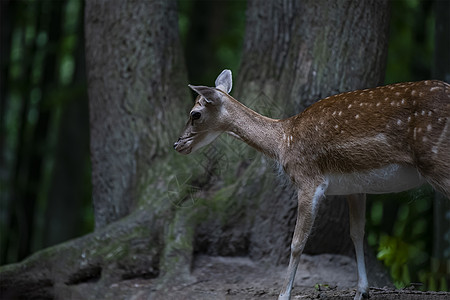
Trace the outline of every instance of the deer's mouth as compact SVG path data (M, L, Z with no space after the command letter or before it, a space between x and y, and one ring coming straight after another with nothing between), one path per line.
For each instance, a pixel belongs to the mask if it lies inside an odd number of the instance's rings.
M191 153L192 149L192 144L193 140L190 138L184 138L180 137L177 142L174 143L174 149L180 153L183 154L187 154Z

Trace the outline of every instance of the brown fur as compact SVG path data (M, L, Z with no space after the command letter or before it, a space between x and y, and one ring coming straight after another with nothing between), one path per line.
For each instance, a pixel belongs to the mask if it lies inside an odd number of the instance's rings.
M450 85L440 81L424 81L418 82L404 83L345 93L329 97L319 101L300 114L282 121L285 129L293 139L289 147L285 141L284 166L291 171L290 164L310 164L318 167L321 173L328 172L344 173L379 168L392 163L412 165L417 167L420 173L439 189L448 194L450 173Z

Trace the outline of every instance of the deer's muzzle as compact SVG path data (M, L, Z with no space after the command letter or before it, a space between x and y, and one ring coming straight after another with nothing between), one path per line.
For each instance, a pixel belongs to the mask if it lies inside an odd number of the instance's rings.
M191 143L192 145L192 139L191 139L180 137L174 144L173 146L175 150L182 154L187 154L191 153L192 149Z

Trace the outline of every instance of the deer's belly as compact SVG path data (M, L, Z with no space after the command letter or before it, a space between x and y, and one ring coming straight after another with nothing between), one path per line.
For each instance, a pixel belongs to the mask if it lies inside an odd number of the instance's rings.
M326 174L326 178L328 182L328 187L325 193L327 195L344 195L358 193L378 194L400 192L417 187L425 183L424 178L418 173L417 169L409 166L403 166L395 164L392 164L385 167L368 171L342 174Z

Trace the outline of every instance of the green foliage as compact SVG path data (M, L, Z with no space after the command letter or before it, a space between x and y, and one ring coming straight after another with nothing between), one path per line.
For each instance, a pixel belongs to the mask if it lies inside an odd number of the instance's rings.
M403 288L413 283L420 282L422 290L448 290L448 274L445 268L431 268L431 262L436 260L431 256L433 239L431 232L433 232L433 210L432 201L434 194L433 190L428 185L418 189L398 194L374 196L369 197L369 201L367 221L368 241L371 246L377 249L377 256L385 265L388 269L396 287Z
M441 261L435 258L431 258L428 267L421 270L418 273L419 280L424 284L424 290L445 291L450 291L449 287L450 279L450 270L447 269L450 267L448 261Z
M390 268L390 273L392 277L397 288L403 288L411 282L410 272L408 267L407 262L410 261L414 262L417 255L418 251L414 251L414 247L405 243L399 238L394 237L386 235L382 235L380 238L379 247L379 251L377 257L379 260L384 261L385 265Z
M435 19L432 10L432 1L406 0L391 1L391 15L390 34L385 82L390 83L421 80L430 78L432 68L434 45L434 29Z
M320 283L314 285L315 290L320 291L325 291L330 289L330 286L327 284L318 284Z

